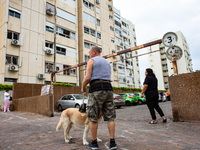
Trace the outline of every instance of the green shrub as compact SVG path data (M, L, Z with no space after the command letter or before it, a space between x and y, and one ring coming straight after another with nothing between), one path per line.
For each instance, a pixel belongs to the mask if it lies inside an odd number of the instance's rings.
M53 85L66 86L75 86L73 84L63 83L54 83Z
M142 89L138 88L134 88L122 87L113 87L113 89L117 89L126 90L131 90L138 91L142 91Z
M0 91L5 90L7 89L12 90L13 85L5 84L0 84Z

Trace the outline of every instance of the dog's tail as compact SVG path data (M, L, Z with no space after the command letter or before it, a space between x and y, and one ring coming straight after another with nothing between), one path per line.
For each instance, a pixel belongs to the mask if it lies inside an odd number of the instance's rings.
M61 129L62 125L62 117L60 117L60 119L57 125L56 130L57 131Z

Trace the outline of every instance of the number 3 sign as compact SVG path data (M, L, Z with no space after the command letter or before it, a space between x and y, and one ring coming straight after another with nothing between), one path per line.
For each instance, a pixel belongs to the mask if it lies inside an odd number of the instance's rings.
M172 32L169 32L164 35L162 40L164 45L168 47L173 47L176 43L178 39L176 33Z

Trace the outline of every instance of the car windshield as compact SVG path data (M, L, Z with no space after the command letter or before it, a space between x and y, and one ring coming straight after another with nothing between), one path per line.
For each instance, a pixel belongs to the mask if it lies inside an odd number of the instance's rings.
M136 96L139 96L139 94L135 93Z
M131 96L136 96L133 94L128 94Z
M113 94L113 97L119 96L121 95L115 94Z
M79 94L75 95L72 95L77 99L83 99L83 95ZM84 98L84 99L88 99L85 95Z

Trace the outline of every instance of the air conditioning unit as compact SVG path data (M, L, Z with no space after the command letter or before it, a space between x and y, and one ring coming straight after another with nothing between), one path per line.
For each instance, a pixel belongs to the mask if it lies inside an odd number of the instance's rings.
M127 83L130 83L129 79L128 81L127 79Z
M45 74L38 74L38 79L45 79Z
M54 15L54 11L53 13L52 8L51 10L50 8L46 10L46 14L50 15Z
M46 48L46 54L51 55L55 54L54 53L54 50L50 48Z
M100 0L96 0L96 3L99 4L100 4Z
M9 71L13 71L17 72L19 69L17 65L9 65Z
M125 79L124 77L123 82L126 82L126 78Z
M13 45L20 46L19 40L13 39L12 38L11 44Z
M123 46L123 43L121 41L120 45Z

